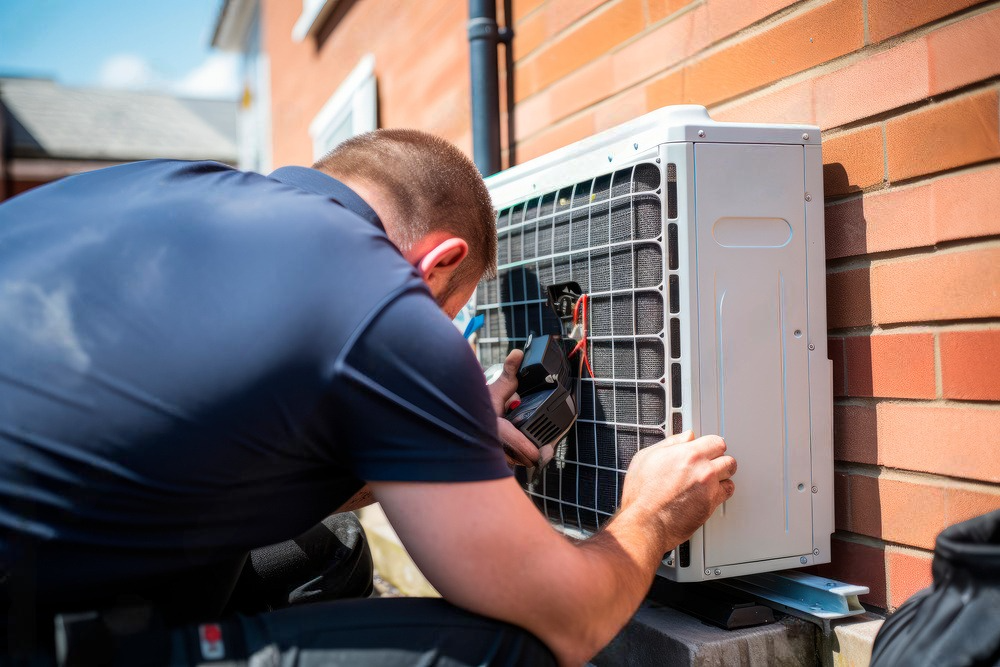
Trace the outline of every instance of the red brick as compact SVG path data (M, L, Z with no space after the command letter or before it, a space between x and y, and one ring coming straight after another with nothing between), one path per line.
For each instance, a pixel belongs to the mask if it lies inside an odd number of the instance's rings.
M850 446L838 449L838 457L868 464L872 448L877 448L877 463L889 467L927 472L1000 484L1000 410L990 408L938 406L903 403L880 402L876 408L858 408L843 412L845 437L851 438Z
M876 547L835 537L831 540L832 558L830 563L815 567L815 572L821 576L869 587L871 593L859 597L861 602L884 608L886 604L886 566L884 558L884 547Z
M934 351L934 338L932 334L892 334L888 335L854 336L845 339L848 395L902 398L934 398L936 394Z
M701 60L690 67L686 82L685 97L689 102L706 105L727 99L851 52L863 45L863 26L860 0L834 0L802 15L797 15Z
M753 24L795 3L796 0L709 0L707 3L710 15L711 34L712 42L717 41Z
M933 199L933 212L936 242L1000 234L1000 198L994 195L1000 191L1000 166L993 166L988 169L957 175L934 181L932 185Z
M834 443L836 460L853 462L873 465L879 463L879 444L877 415L875 406L845 405L836 405L834 409Z
M904 260L881 263L871 268L871 310L873 323L878 324L995 317L1000 316L1000 299L997 294L1000 283L1000 247L987 247L953 252L937 253Z
M665 71L707 46L709 42L707 27L707 12L704 4L661 26L649 31L611 55L613 70L611 84L615 90L620 90Z
M887 609L891 611L896 609L915 593L927 587L932 583L931 568L932 558L931 554L916 554L889 546L886 550L886 570L888 582L888 594Z
M848 474L837 472L834 476L835 525L837 530L851 531L851 519L850 490L849 486L850 480Z
M934 94L958 88L1000 74L1000 51L996 47L996 38L1000 31L1000 10L993 11L965 19L955 24L939 29L928 35L930 66L930 93ZM967 0L955 0L964 4L973 4Z
M519 142L517 146L517 156L520 163L547 153L586 137L595 133L594 112L586 112L578 116L557 125L524 142Z
M546 39L545 23L540 13L535 13L518 24L515 29L515 37L511 43L515 63L535 51Z
M515 39L513 43L515 59L519 60L538 47L608 0L549 0L542 9L525 18L517 27Z
M938 533L946 527L946 490L938 486L855 474L850 476L850 510L852 518L852 532L879 538L896 543L929 549L933 549L935 539Z
M921 100L928 95L928 48L926 40L920 39L872 56L846 67L816 79L813 90L817 124L824 130L862 119Z
M828 325L830 329L869 325L872 320L872 306L870 296L870 270L862 268L827 274L827 305Z
M865 195L861 198L831 205L826 208L826 249L828 259L907 248L926 247L945 241L1000 234L1000 199L994 195L1000 191L1000 167L992 167L983 170L949 175L920 185Z
M644 87L635 87L598 105L595 109L595 130L599 131L610 128L642 115L648 110L646 91Z
M515 80L515 100L519 102L550 85L562 77L587 63L600 57L616 46L641 32L643 28L643 19L640 0L616 0L588 16L571 29L562 33L539 50L528 59L517 65Z
M516 25L524 21L526 17L534 11L546 1L544 0L512 0L512 16Z
M555 83L550 87L517 104L515 108L515 127L519 141L526 139L571 115L595 104L609 96L612 92L608 84L613 74L611 58L601 58L584 66Z
M869 39L874 44L889 37L923 25L975 4L981 0L868 0Z
M849 477L850 501L849 509L851 520L851 532L878 538L882 536L882 507L879 494L879 478L852 473Z
M650 23L656 23L671 15L696 1L697 0L646 0L646 9Z
M939 337L943 394L946 398L969 400L1000 401L1000 330L988 330L984 331L956 331L942 332ZM1000 283L994 283L993 288L994 299L1000 300Z
M845 345L844 338L828 338L828 356L832 362L833 370L833 392L834 396L843 396L847 395L847 385L846 381L847 375Z
M991 490L977 490L956 487L946 489L946 504L943 528L1000 509L1000 488L995 488Z
M824 192L827 197L845 194L862 190L883 182L885 172L883 153L883 130L881 125L871 125L860 129L839 134L824 140L822 148L823 156Z
M647 108L653 110L667 105L680 103L683 97L683 71L678 71L657 78L645 85Z
M886 128L886 145L889 181L896 181L1000 157L1000 121L998 117L998 99L996 90L988 90L942 103L933 105L888 121Z
M813 91L814 79L807 79L791 85L767 90L761 94L752 96L747 99L742 98L717 110L713 109L711 116L717 121L803 124L817 125Z

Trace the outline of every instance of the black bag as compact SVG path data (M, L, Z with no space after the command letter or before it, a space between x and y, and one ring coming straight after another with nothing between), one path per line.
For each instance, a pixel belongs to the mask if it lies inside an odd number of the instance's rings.
M871 667L910 666L1000 666L1000 510L947 528L937 537L933 565L933 585L909 598L883 625L874 641Z

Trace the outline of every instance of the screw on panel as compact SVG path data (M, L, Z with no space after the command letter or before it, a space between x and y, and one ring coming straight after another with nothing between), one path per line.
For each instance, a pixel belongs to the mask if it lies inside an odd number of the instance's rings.
M811 489L812 493L818 493L818 487L814 486Z
M655 161L657 164L661 163L661 158L657 157L655 160Z
M609 154L607 159L610 163L613 159L613 156Z
M712 573L710 569L706 569L705 572L706 575L711 575Z
M800 557L800 563L802 564L806 564L808 563L808 559L804 556Z
M820 552L821 551L817 548L816 547L813 551L813 554L818 556Z
M705 133L704 130L699 130L697 134L697 136L703 138L705 137Z
M715 569L714 572L715 575L721 575L721 569Z
M810 344L809 343L808 348L810 351L815 350L815 346L814 344Z
M637 142L633 144L633 147L636 151L638 148L638 144Z
M804 199L806 200L804 201L810 202L812 201L812 197L810 193L806 193Z
M800 329L796 329L795 331L794 329L793 335L797 338L801 337L802 333Z
M803 133L802 138L804 141L808 141L810 137L811 136L807 133Z

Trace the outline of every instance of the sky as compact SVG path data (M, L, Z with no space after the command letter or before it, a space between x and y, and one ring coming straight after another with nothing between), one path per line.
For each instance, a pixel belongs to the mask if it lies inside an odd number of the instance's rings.
M164 3L145 0L0 0L0 76L26 76L52 78L65 85L168 92L184 96L235 99L238 94L238 56L211 49L211 39L222 0L170 0Z

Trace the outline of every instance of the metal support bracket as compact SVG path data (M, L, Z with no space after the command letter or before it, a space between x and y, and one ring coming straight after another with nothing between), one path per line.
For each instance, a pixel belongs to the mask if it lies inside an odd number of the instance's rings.
M758 574L715 581L718 586L727 587L743 592L766 605L804 619L826 628L831 620L864 614L865 610L857 596L869 593L869 587L855 585L799 572L789 571Z

